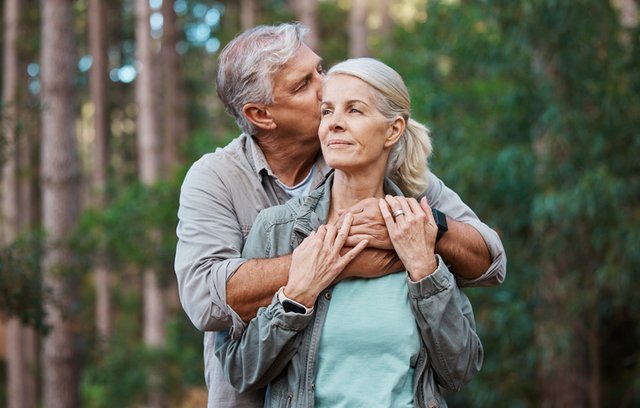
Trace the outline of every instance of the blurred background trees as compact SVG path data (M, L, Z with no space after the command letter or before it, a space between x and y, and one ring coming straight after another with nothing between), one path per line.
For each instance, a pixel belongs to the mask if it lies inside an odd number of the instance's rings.
M3 366L0 405L11 407L60 406L205 406L201 335L182 313L174 284L173 264L177 203L181 180L190 162L240 133L216 99L214 81L217 51L242 29L257 24L299 20L314 28L310 41L328 66L349 56L370 55L383 60L401 72L412 93L414 116L431 127L435 148L432 169L502 236L509 260L507 281L499 288L469 290L486 353L483 372L460 393L447 395L450 406L561 407L640 406L640 301L633 288L640 272L640 38L637 3L633 0L529 1L396 0L232 1L194 0L43 0L2 0L2 94L0 140L2 211L0 219L0 302Z

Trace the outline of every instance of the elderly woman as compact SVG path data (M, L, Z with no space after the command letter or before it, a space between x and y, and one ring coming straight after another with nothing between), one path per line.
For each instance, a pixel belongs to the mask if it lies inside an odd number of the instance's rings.
M458 390L479 371L482 363L482 346L477 334L471 305L442 260L434 251L438 230L427 202L404 197L402 192L416 194L426 189L427 159L432 150L427 128L410 118L410 98L402 79L393 69L374 59L360 58L339 63L328 72L324 87L319 134L324 158L334 171L323 186L304 198L295 198L283 205L263 210L257 218L244 247L243 256L249 258L269 258L293 252L288 282L278 292L269 306L260 310L241 335L232 337L225 331L217 336L216 353L231 384L242 392L267 386L264 406L283 407L425 407L446 406L439 387ZM369 197L377 198L392 244L407 270L375 279L347 279L335 284L336 277L367 244L364 240L352 248L343 248L352 219L348 213L341 217L341 210Z

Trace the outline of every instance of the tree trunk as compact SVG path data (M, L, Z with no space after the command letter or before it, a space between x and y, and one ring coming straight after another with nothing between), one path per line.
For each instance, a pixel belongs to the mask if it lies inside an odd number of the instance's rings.
M107 59L105 41L105 31L103 22L105 17L105 8L100 0L89 0L88 8L89 26L89 45L92 58L92 64L90 72L90 96L94 108L93 125L94 130L92 180L92 196L95 200L94 205L99 208L104 208L106 201L105 191L107 180L108 158L108 141L109 137L107 113ZM94 272L96 296L96 312L95 310L97 332L100 339L106 341L111 337L112 325L111 311L110 278L109 270L103 261L104 255L100 252Z
M367 17L368 17L367 0L352 0L352 6L349 17L349 31L350 35L349 54L351 58L367 56L369 55L368 43L367 45L368 38Z
M255 25L258 18L257 17L258 12L256 0L241 0L240 11L241 29L245 30Z
M317 0L290 0L290 5L297 19L308 27L310 31L306 39L306 43L313 51L319 51L319 38L317 18Z
M176 49L178 41L178 32L177 21L172 2L164 1L162 5L162 13L164 18L162 44L162 53L164 80L164 101L165 105L164 114L164 166L168 175L183 161L180 153L181 147L186 140L187 136L186 99L181 74L180 59Z
M42 123L41 174L43 209L43 226L46 233L46 248L42 266L45 287L50 290L52 297L45 302L46 317L50 330L44 340L44 406L55 408L71 408L79 406L79 350L76 330L79 325L73 321L74 311L78 301L76 279L68 272L73 265L73 254L66 240L71 234L77 222L80 209L80 174L75 133L75 51L73 9L73 0L42 0L42 54L41 67L42 89Z
M534 231L537 236L535 241L540 243L540 252L547 255L540 258L538 266L540 277L538 282L539 300L535 316L535 343L539 353L536 382L539 390L539 405L544 408L581 407L596 407L590 403L590 376L589 367L599 362L590 360L590 348L595 342L589 338L592 330L587 323L590 300L576 302L575 293L584 293L585 297L592 293L592 289L584 289L590 279L585 277L578 281L572 271L577 268L571 254L559 254L555 249L563 246L562 234L558 229L557 223L547 218L536 220L536 227ZM546 130L536 138L533 148L537 161L536 176L539 191L548 191L551 195L559 186L553 172L554 168L567 159L554 147L561 136ZM532 71L537 73L542 80L553 84L557 100L563 100L566 87L553 62L548 57L544 50L538 49L533 57ZM593 276L594 271L581 260L582 268L587 269L585 276Z
M19 0L6 0L4 6L4 35L2 101L2 126L5 142L5 150L0 152L4 160L2 168L3 206L2 221L4 244L11 244L18 233L18 204L17 163L18 152L16 136L18 81L18 52L17 45L20 11L20 5Z
M19 56L17 42L19 32L21 11L20 0L6 0L4 4L4 39L2 93L2 124L6 145L2 170L3 191L2 198L2 238L0 245L9 245L15 240L25 223L22 221L30 215L20 210L20 189L21 183L18 177L21 147L22 143L18 139L17 131L19 94ZM6 330L7 390L7 408L35 408L37 402L35 380L35 335L32 329L23 325L17 318L10 318L7 322Z
M149 20L150 12L148 0L136 0L136 36L137 58L140 67L136 81L136 101L138 106L137 129L139 176L143 184L150 186L159 180L160 158L160 152L158 146L154 99L153 76L154 72L151 68L153 59ZM165 341L165 307L163 297L163 293L154 270L148 269L143 272L143 297L144 301L143 322L143 331L144 341L147 346L153 348L161 347ZM160 407L164 406L161 388L158 384L159 373L152 373L149 381L151 385L149 407Z

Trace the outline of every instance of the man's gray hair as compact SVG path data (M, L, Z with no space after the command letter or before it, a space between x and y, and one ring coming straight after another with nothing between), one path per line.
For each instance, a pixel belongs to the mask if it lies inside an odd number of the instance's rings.
M269 104L273 103L273 75L295 56L309 30L306 26L297 23L285 23L271 26L267 25L262 25L246 30L226 45L220 54L216 82L218 95L224 105L227 112L235 118L237 123L244 133L252 135L256 132L255 126L243 116L243 106L248 103Z

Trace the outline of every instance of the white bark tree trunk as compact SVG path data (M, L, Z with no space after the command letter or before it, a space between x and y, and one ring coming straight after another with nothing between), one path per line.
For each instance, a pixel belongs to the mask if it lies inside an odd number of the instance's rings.
M108 140L109 136L106 104L107 92L107 60L104 33L105 8L100 0L89 0L88 7L89 27L89 45L92 58L92 64L89 77L90 83L90 95L94 110L93 122L94 134L93 149L92 196L95 200L94 205L99 208L103 208L106 204L105 189L107 181L108 155ZM100 254L94 273L96 296L96 327L99 338L106 341L111 337L112 328L110 284L110 272L104 263L102 254Z
M186 140L187 132L186 107L186 99L181 78L181 70L180 59L176 49L178 38L177 18L173 8L173 2L164 1L162 5L162 12L164 19L162 43L162 55L164 75L163 85L164 89L164 100L165 104L164 111L164 167L169 175L181 162L180 147Z
M52 299L44 303L50 330L44 340L44 403L47 408L73 408L79 406L79 355L76 329L77 325L73 320L73 309L77 301L77 286L73 275L65 273L73 263L73 255L66 241L76 224L80 210L80 172L75 133L76 112L74 83L76 68L73 10L73 0L42 0L42 56L41 61L42 97L42 123L41 174L43 209L42 220L46 235L46 248L42 266L45 287L51 290Z
M153 98L154 94L152 40L150 36L150 9L148 0L136 0L136 27L135 31L138 66L138 73L135 92L138 109L137 125L138 159L139 177L144 184L151 185L158 181L160 168L160 155L156 123L155 107ZM156 271L147 268L144 272L143 281L143 334L145 344L150 347L161 347L165 342L165 307L163 293L157 278ZM162 391L158 385L158 373L152 373L149 407L163 407Z
M317 52L319 51L319 37L317 17L317 0L290 0L290 6L299 21L307 26L310 30L310 31L306 39L306 44L313 50Z
M254 26L256 24L258 11L257 8L257 4L256 0L241 0L240 5L240 11L241 29L244 30Z
M350 57L361 57L369 55L368 42L368 30L367 25L368 9L367 0L352 0L352 6L349 17L349 24L350 42L349 53Z

